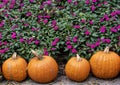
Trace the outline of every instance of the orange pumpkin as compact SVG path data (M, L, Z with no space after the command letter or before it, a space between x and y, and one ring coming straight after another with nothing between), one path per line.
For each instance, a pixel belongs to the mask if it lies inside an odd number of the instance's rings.
M72 57L67 63L65 67L65 72L68 78L75 81L85 81L83 80L87 79L88 76L90 71L90 65L88 61L84 58L80 58L80 57L77 53L77 57Z
M4 62L2 66L2 71L4 76L7 80L20 81L24 80L26 78L27 74L26 70L27 66L27 62L15 52L12 56L12 57L9 58L5 61Z
M109 51L109 47L106 47L104 51L99 51L96 53L91 57L90 62L92 72L96 77L106 79L113 78L117 76L119 74L120 70L120 58L119 57L115 52Z
M56 62L52 57L43 55L38 55L38 53L36 51L32 50L32 52L35 56L35 57L31 59L28 65L28 74L31 79L37 82L42 83L46 83L50 82L56 78L58 71L58 66Z

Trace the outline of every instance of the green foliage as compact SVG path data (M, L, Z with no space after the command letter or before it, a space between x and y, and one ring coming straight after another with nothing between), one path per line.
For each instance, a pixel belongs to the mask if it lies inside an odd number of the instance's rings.
M59 57L66 56L65 59L69 59L70 57L75 55L77 53L87 59L89 59L91 55L95 52L99 50L103 50L106 46L110 46L112 50L118 53L120 53L120 12L120 5L119 7L120 1L118 0L106 0L108 1L101 0L94 2L95 0L90 1L87 5L86 2L90 0L71 0L66 0L35 0L31 2L27 0L16 0L15 3L7 2L0 10L0 53L2 58L5 59L11 56L14 51L15 51L26 59L28 60L33 56L31 53L31 49L40 50L44 51L44 54L49 55L50 55L56 58ZM0 1L0 4L3 4L5 2ZM13 8L10 8L10 5L13 5ZM115 15L111 14L114 13Z

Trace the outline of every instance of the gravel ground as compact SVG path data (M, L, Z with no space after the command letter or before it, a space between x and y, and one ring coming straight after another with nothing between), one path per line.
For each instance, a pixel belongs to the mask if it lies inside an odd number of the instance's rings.
M29 78L24 81L20 83L12 81L7 81L5 80L1 83L0 81L0 85L120 85L120 76L116 78L107 80L104 80L93 77L95 76L90 75L87 80L86 80L82 82L75 82L70 80L65 76L64 75L62 76L57 77L57 79L54 79L56 80L48 84L40 84L35 82L30 79Z

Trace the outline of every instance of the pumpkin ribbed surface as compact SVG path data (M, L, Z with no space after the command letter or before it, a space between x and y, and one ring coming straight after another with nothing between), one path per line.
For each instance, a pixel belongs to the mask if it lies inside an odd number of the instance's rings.
M52 57L48 56L41 56L44 58L40 59L38 57L34 57L33 60L32 58L28 65L28 71L29 77L33 80L37 82L43 83L47 83L50 82L56 78L58 71L58 66L56 62Z
M3 63L2 67L2 71L4 76L7 80L20 81L24 80L26 78L27 74L26 70L27 66L27 62L22 58L19 56L17 56L16 59L13 59L12 57L8 59Z
M104 51L100 51L96 53L91 57L90 62L92 72L96 77L106 79L112 78L116 77L119 73L120 69L120 59L118 55L114 52L110 51L108 53L102 52Z
M76 57L72 57L67 63L65 67L65 72L68 78L75 81L84 81L88 76L90 71L90 67L89 63L86 59L82 58L81 57L81 61L77 61L77 58Z

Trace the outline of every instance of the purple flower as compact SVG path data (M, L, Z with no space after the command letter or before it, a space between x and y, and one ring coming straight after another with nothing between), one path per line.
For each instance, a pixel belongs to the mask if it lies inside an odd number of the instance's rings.
M66 43L66 45L70 45L71 44L70 40L67 40Z
M55 51L57 49L53 47L52 49L51 47L51 51Z
M4 48L4 49L6 53L9 49L10 48Z
M31 2L29 3L33 3L35 1L33 0L28 0Z
M15 39L17 36L16 32L12 32L11 37L13 39Z
M107 38L103 38L102 40L101 38L102 42L110 43L111 41L111 40Z
M35 37L30 37L32 38L26 39L26 41L29 45L30 44L34 41Z
M96 6L100 7L102 5L100 3Z
M32 13L31 12L27 12L26 15L27 17L32 15Z
M72 53L77 53L77 50L74 48L72 48L71 52L72 50Z
M110 31L116 33L117 31L117 29L114 29L117 27L114 27L110 28Z
M48 23L48 19L44 19L43 21L45 25L46 24Z
M26 26L26 27L30 25L27 23L25 23L24 26Z
M78 37L76 36L74 38L73 36L73 41L75 44L78 40Z
M15 5L16 1L17 0L11 0L11 4Z
M80 28L80 25L74 25L73 28L78 29Z
M103 22L104 20L104 18L100 18L100 22Z
M120 15L120 10L117 10L115 11L117 15Z
M37 46L40 42L39 40L35 40L34 42Z
M4 26L4 22L3 19L0 23L0 27L3 27Z
M31 30L34 31L37 29L33 27L32 26Z
M74 1L74 5L77 5L79 3L76 1Z
M40 5L42 6L38 7L42 10L44 7L44 5Z
M68 50L71 49L72 49L72 45L67 45Z
M57 25L57 21L55 20L53 20L51 24L53 28L54 27Z
M59 41L59 38L55 38L53 42L52 43L51 42L52 46L56 46Z
M72 1L73 0L68 0L66 1L70 4Z
M6 45L9 43L6 41L4 41L3 44Z
M40 19L44 16L41 15L36 16L39 18L37 19Z
M114 11L109 14L112 16L112 17L116 15L116 12Z
M104 1L103 4L106 5L109 3L106 1Z
M44 48L44 55L49 55L49 54L46 48Z
M7 4L9 1L10 0L2 0L4 4Z
M43 1L43 5L48 4L46 5L51 5L52 1L51 3L51 0L49 0L44 2Z
M13 30L16 28L18 28L18 25L14 25L10 28Z
M5 53L5 49L0 49L0 54L4 54Z
M110 43L112 41L109 39L105 39L105 41L106 43Z
M6 16L4 17L8 18L9 14L7 13L3 15Z
M90 35L90 33L87 29L84 34L86 35Z
M103 25L100 29L101 34L102 33L105 33L106 31L106 27L104 26Z
M36 38L34 37L32 37L28 40L31 42Z
M96 47L95 44L91 44L90 47L90 48L94 49Z
M81 22L84 23L87 21L83 19L82 18Z
M58 26L55 26L54 29L56 31L59 29Z
M0 9L4 7L4 4L2 2L0 5Z
M20 38L19 42L20 41L22 43L25 41L24 38Z
M97 0L92 0L93 3L97 2Z
M90 25L94 24L95 23L91 20L89 21Z
M9 8L12 9L14 8L14 4L10 4Z
M43 17L49 19L50 19L50 15L46 15L46 16Z
M59 42L60 39L59 38L55 38L54 42L55 40L55 42Z
M39 23L42 21L40 20L36 21Z
M111 20L110 19L106 13L103 18L107 21Z
M93 11L96 9L94 5L92 5L91 8L92 12Z
M120 23L116 28L119 30L120 28Z
M95 46L99 46L100 45L100 41L96 41L98 42L95 42Z
M56 46L57 44L57 42L53 41L52 44L52 46Z
M90 4L90 0L86 0L85 3L86 4Z
M9 48L2 48L4 49L0 49L0 54L3 54L9 50Z
M24 3L20 3L20 6L23 7L24 5Z
M1 40L0 42L0 46L4 45L3 44Z

